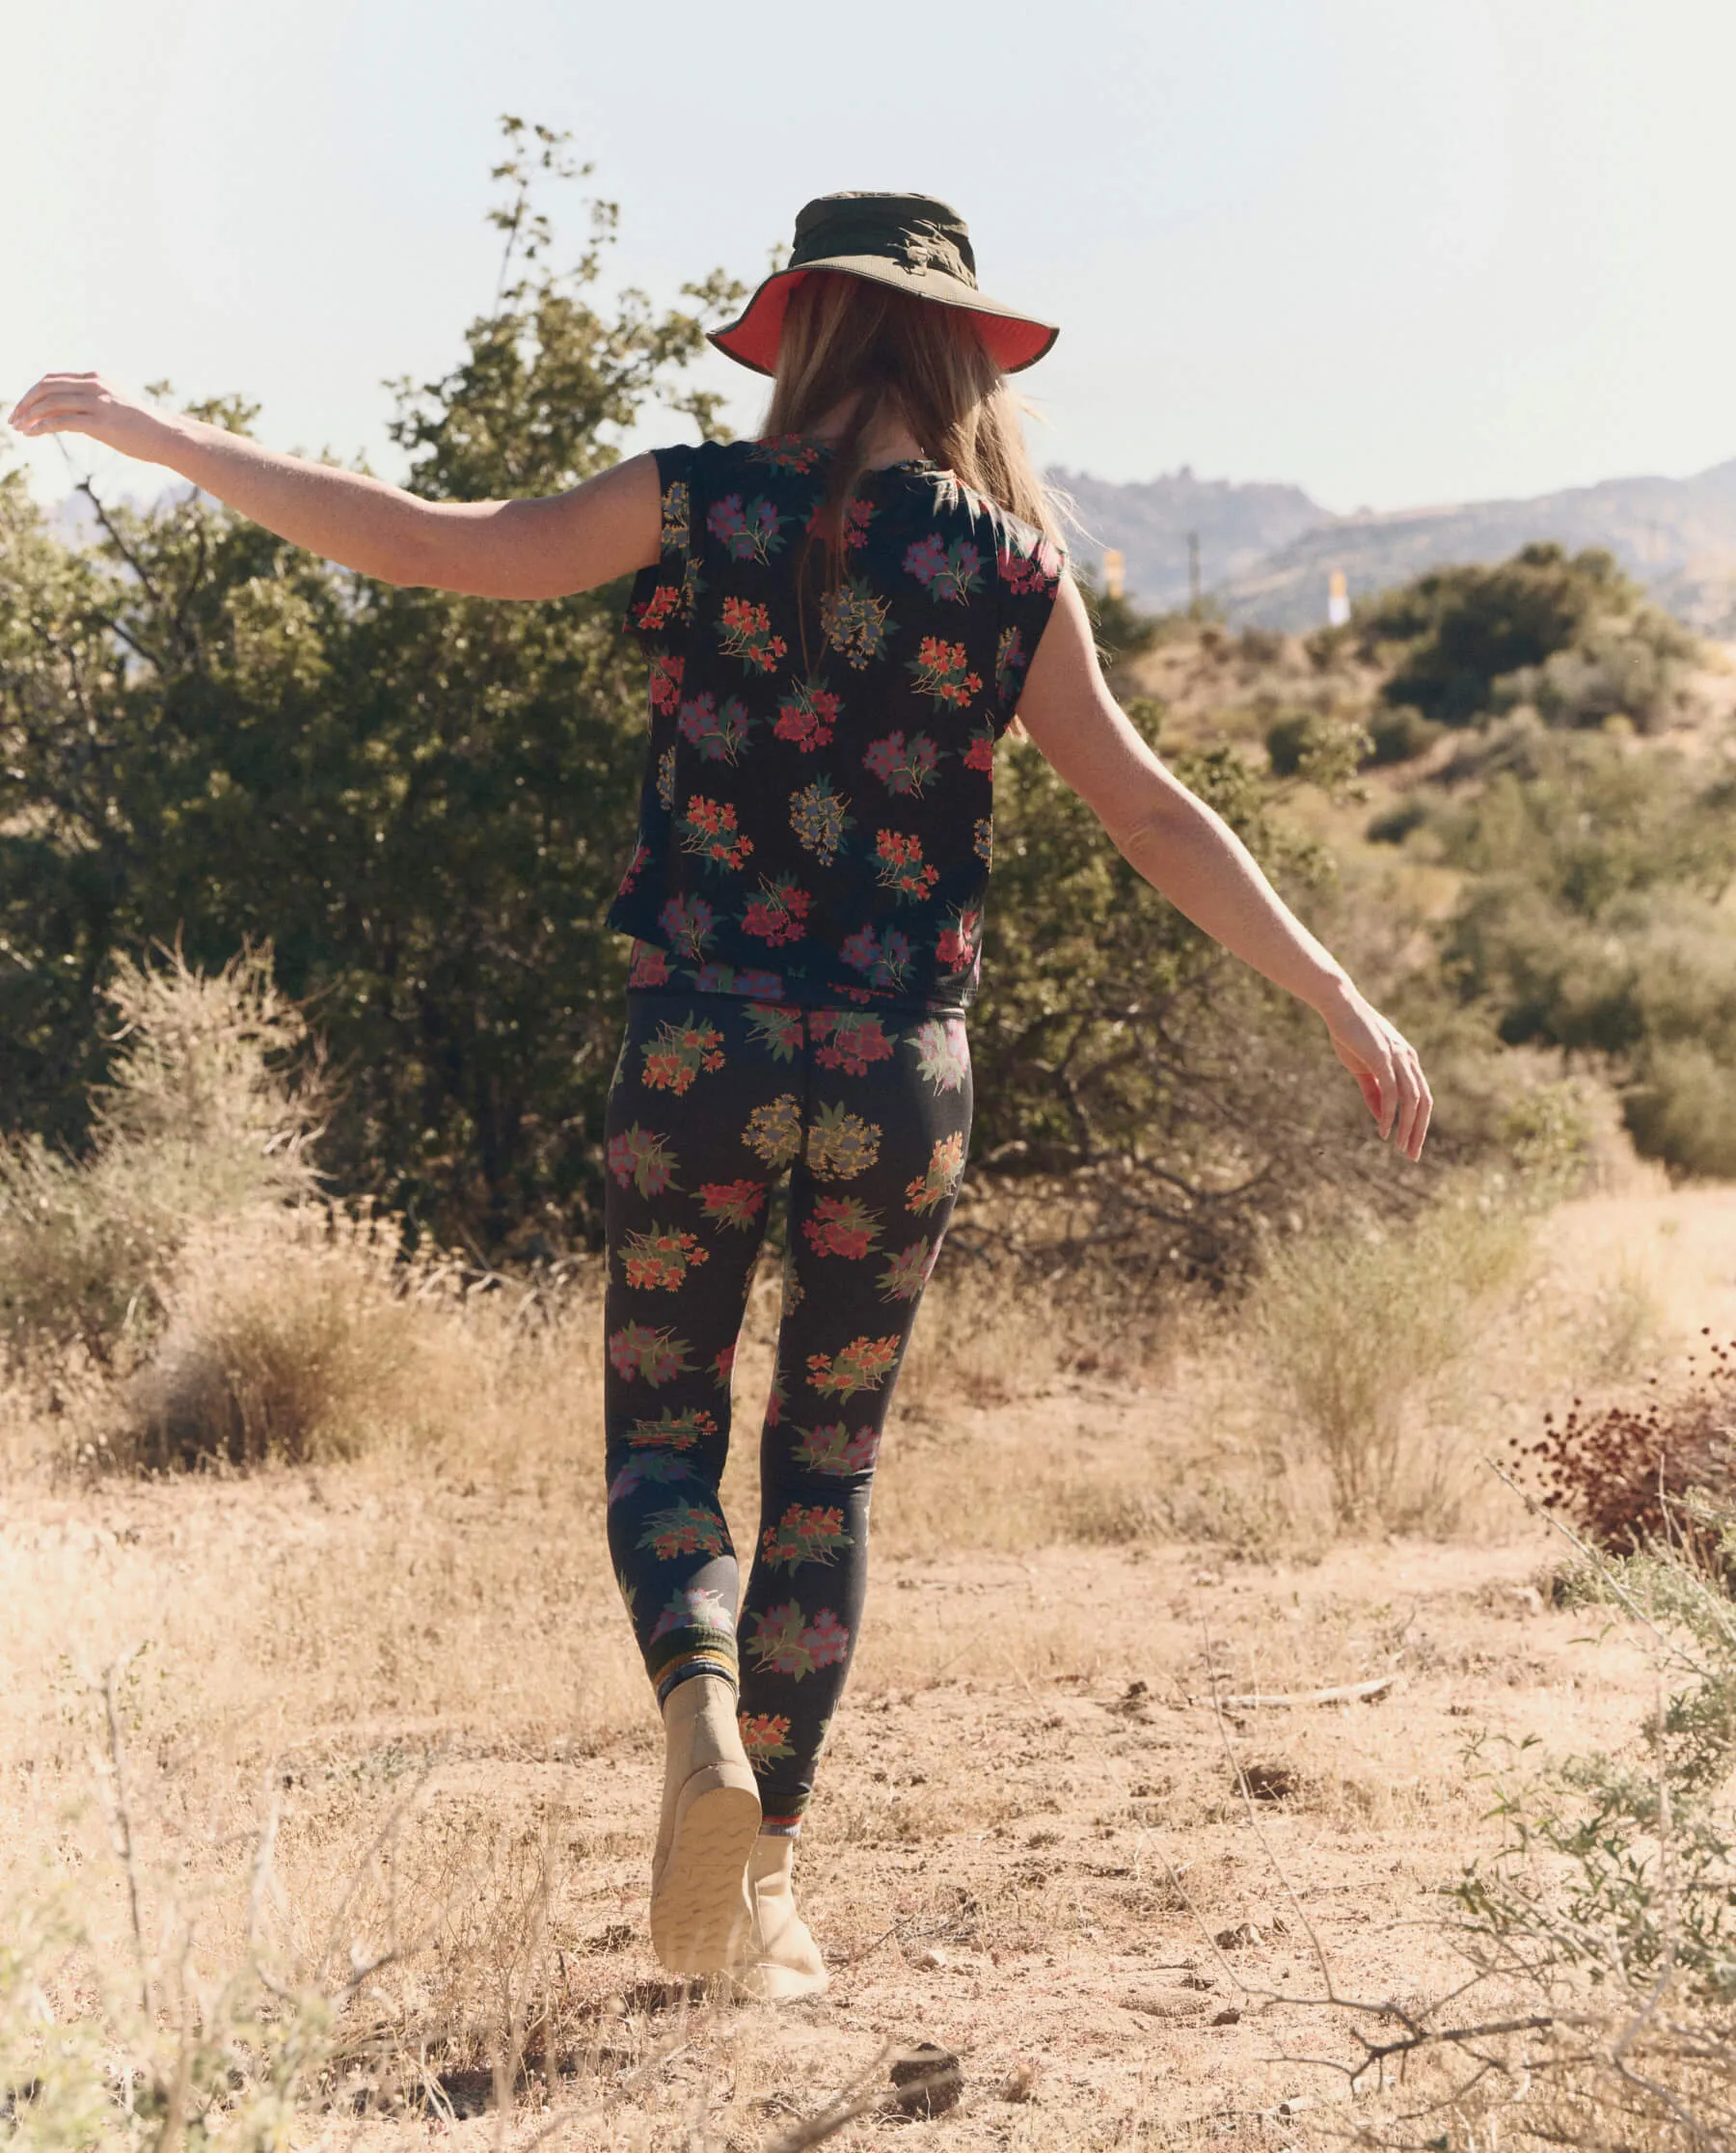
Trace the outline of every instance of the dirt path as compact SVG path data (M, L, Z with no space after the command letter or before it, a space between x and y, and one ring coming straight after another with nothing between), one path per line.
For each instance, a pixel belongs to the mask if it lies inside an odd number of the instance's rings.
M811 2111L887 2043L927 2038L963 2058L967 2100L945 2133L957 2147L1122 2145L1135 2130L1247 2117L1247 2142L1263 2143L1257 2112L1337 2099L1343 2080L1297 2058L1352 2056L1347 2016L1304 2002L1325 1992L1316 1943L1340 1995L1375 2002L1445 1984L1451 1957L1419 1922L1479 1839L1488 1791L1464 1758L1471 1730L1539 1735L1554 1749L1622 1740L1649 1693L1641 1656L1618 1644L1587 1650L1584 1618L1548 1610L1535 1588L1536 1546L1472 1550L1404 1547L1336 1551L1318 1567L1225 1572L1197 1551L894 1567L882 1580L878 1649L867 1652L854 1710L843 1715L804 1858L805 1896L838 1973L825 2002L782 2013L720 2012L661 2075L653 2099L669 2116L693 2112L744 2038L755 2053L759 2091ZM586 2007L618 2027L634 2058L655 2052L654 1970L641 1948L643 1891L631 1856L610 1872L617 1899L582 1946ZM1295 1689L1395 1674L1395 1687L1376 1703L1216 1717L1208 1701L1213 1667L1233 1693ZM1020 1656L1055 1603L1084 1594L1093 1615L1070 1667L1029 1680ZM615 1759L583 1812L597 1830L655 1795L651 1756ZM1237 1792L1231 1758L1288 1796L1261 1804L1258 1828ZM853 2143L894 2143L895 2129L863 2125Z

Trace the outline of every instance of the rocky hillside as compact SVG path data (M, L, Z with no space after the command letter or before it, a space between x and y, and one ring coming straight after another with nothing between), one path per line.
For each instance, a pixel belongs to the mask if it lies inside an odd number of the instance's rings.
M1645 477L1611 480L1533 498L1333 518L1296 487L1198 480L1187 470L1143 484L1117 485L1064 472L1050 475L1073 496L1089 539L1078 551L1089 561L1112 545L1126 553L1129 589L1146 605L1161 609L1186 602L1188 531L1199 532L1204 586L1234 623L1301 631L1324 620L1330 572L1343 568L1353 596L1373 593L1441 563L1504 559L1531 539L1557 539L1571 548L1607 547L1655 599L1706 635L1736 636L1736 460L1686 479Z
M1189 596L1188 533L1198 534L1203 584L1207 590L1258 572L1263 563L1305 534L1333 522L1329 512L1297 486L1199 479L1188 467L1141 483L1116 484L1064 469L1050 469L1047 480L1070 498L1084 531L1077 553L1095 565L1106 546L1124 552L1129 587L1145 605L1161 610L1185 605Z

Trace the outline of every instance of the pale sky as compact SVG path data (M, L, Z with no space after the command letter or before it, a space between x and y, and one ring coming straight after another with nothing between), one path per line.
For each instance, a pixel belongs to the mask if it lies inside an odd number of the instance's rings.
M482 221L502 110L567 129L622 213L617 273L663 300L717 263L752 283L806 197L843 187L924 190L951 201L970 222L986 290L1064 325L1056 351L1024 378L1046 422L1033 437L1040 459L1132 480L1188 463L1202 476L1295 480L1335 510L1527 493L1640 471L1685 475L1736 454L1736 284L1731 258L1730 105L1736 85L1736 10L1724 0L1012 0L990 7L779 0L84 0L8 11L1 73L0 412L49 368L95 368L131 386L167 376L185 396L237 391L262 405L259 433L275 446L360 452L395 477L382 377L445 371L494 291L499 237ZM752 426L763 397L755 377L714 359L736 425ZM67 490L68 466L49 442L23 452L42 499ZM78 450L76 468L149 492L157 476ZM576 248L583 219L577 186L556 196Z

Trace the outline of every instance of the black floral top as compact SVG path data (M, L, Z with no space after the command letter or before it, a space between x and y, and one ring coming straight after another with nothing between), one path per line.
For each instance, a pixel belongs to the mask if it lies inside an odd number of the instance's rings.
M823 442L796 438L661 450L663 557L636 579L626 624L650 651L651 738L637 848L608 918L636 940L630 985L680 986L814 1006L850 998L953 1012L966 1006L976 989L991 842L993 747L1017 709L1025 670L1055 602L1062 557L1041 534L923 459L865 474L847 517L844 581L828 593L827 553L814 549L804 635L797 574L831 451Z

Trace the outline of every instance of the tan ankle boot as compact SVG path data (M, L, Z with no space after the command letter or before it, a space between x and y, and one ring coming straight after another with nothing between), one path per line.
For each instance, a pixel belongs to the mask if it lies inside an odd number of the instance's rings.
M751 1927L741 1958L730 1965L730 1976L737 1993L754 2000L778 2003L824 1995L829 1979L810 1930L797 1910L791 1882L796 1840L786 1836L765 1834L757 1838L748 1863L747 1887L752 1908Z
M735 1687L719 1676L694 1676L675 1686L665 1706L665 1768L660 1828L652 1865L651 1935L659 1960L671 1972L701 1975L726 1967L743 1949L751 1917L745 1887L746 1869L757 1840L760 1808L756 1785L739 1734Z

